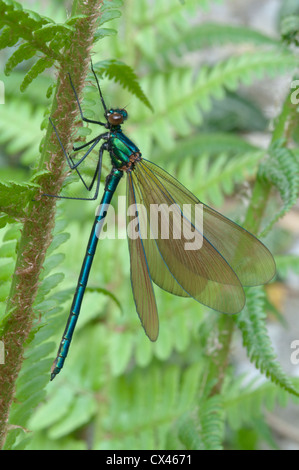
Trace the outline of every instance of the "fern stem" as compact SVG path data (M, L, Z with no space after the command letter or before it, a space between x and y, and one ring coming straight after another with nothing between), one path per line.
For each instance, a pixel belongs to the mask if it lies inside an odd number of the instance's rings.
M259 172L254 186L250 205L248 209L244 226L250 231L258 235L260 229L260 225L267 206L267 202L272 188L272 183L264 179ZM282 109L276 121L275 127L273 131L270 147L274 145L277 141L285 139L285 145L287 145L293 130L298 124L298 120L297 105L292 104L291 98L292 90L291 90L286 97L282 107Z
M291 90L287 96L284 102L282 110L276 121L275 129L274 129L271 142L273 144L278 140L285 138L288 140L293 129L298 123L298 119L297 104L292 103L292 99L293 90Z
M218 342L219 346L216 351L212 356L212 361L216 369L213 375L214 377L218 377L217 381L211 391L212 396L219 394L221 393L222 384L226 374L226 370L229 364L229 358L231 342L234 329L234 323L231 317L227 315L221 315L218 320Z
M57 142L50 128L48 128L41 157L40 168L45 164L50 171L50 175L44 176L39 181L41 188L39 194L35 196L35 200L30 203L24 223L18 253L16 265L7 306L9 317L5 325L2 341L4 342L6 355L5 364L1 366L0 389L0 448L3 448L9 428L8 420L10 407L15 393L15 383L23 361L24 346L30 332L34 316L32 307L38 288L40 275L47 249L51 241L54 224L55 208L56 202L55 198L43 198L42 193L58 194L64 178L64 158ZM78 23L73 35L70 49L64 53L63 59L58 66L58 81L57 92L52 109L52 117L54 121L59 121L59 129L62 142L68 148L74 126L74 119L78 112L76 100L71 92L67 76L67 71L72 74L79 96L82 91L90 62L89 55L93 42L94 33L96 29L96 21L101 14L100 10L103 0L79 0L74 2L76 9L72 13L86 15Z
M267 205L268 199L270 195L271 189L271 184L262 179L258 172L256 181L253 189L251 201L250 205L249 205L244 223L244 227L251 232L255 234L259 233L261 222L263 218Z

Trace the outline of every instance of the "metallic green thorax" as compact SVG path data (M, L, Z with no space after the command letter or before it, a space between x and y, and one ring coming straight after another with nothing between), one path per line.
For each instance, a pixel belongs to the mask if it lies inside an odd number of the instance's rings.
M110 138L108 142L109 148L112 164L115 168L120 168L127 164L131 161L132 155L137 155L141 156L140 150L138 148L132 141L125 136L121 130L121 126L114 126L110 132Z

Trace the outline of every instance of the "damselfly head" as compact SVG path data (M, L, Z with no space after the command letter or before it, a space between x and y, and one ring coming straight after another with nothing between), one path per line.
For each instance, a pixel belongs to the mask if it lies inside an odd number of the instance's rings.
M127 119L128 115L127 111L124 109L108 109L106 113L106 117L108 121L111 125L120 125Z

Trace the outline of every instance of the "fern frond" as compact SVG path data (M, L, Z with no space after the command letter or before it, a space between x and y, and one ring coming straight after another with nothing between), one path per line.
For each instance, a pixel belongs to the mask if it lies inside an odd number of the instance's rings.
M199 431L199 427L196 422L196 418L192 415L191 416L187 415L182 417L177 423L178 427L178 438L180 442L180 446L187 450L201 450L202 446L202 442L200 438Z
M95 42L99 40L105 38L103 37L113 36L117 35L117 31L115 29L109 28L98 28L94 36L94 40Z
M139 449L144 448L148 449L165 448L166 439L171 426L178 419L186 413L191 411L196 399L196 392L201 371L198 365L188 368L182 376L177 366L166 367L163 371L153 366L146 371L135 371L130 378L121 377L114 383L111 390L109 407L103 437L97 444L97 448L104 448L108 445L110 449L116 448L125 449L132 448ZM108 442L104 436L108 433L111 437ZM187 383L192 386L187 388Z
M12 30L9 26L4 26L1 31L0 42L0 49L3 49L7 47L11 47L15 45L18 41L19 39L19 35Z
M30 183L19 184L17 183L11 182L6 184L4 183L0 183L0 211L7 214L15 219L19 219L25 216L24 209L27 204L32 198L33 193L38 187L38 185Z
M225 195L227 196L232 194L236 184L247 179L257 171L258 165L261 160L264 156L264 151L257 151L245 153L235 157L230 157L226 154L220 153L216 158L212 159L203 155L198 161L195 167L191 180L192 190L200 196L203 200L208 199L217 206L221 206Z
M54 59L42 58L35 63L27 73L24 78L20 86L20 89L23 93L29 85L33 80L37 78L38 75L42 73L45 69L50 68L54 63Z
M32 11L23 9L20 3L10 0L0 0L0 12L1 18L0 23L0 27L5 27L5 31L10 28L14 35L18 37L18 39L22 39L37 51L38 50L44 49L45 44L44 42L38 43L38 41L34 41L34 32L48 24L55 24L52 20L46 17L43 17Z
M207 133L203 132L198 132L197 134L188 136L189 137L178 139L176 142L175 148L158 155L156 150L152 152L151 159L159 158L159 161L173 162L177 168L184 160L186 156L190 157L197 158L201 155L208 155L212 157L221 153L236 157L238 155L245 153L255 153L259 149L247 141L236 135L228 133L212 132Z
M4 219L1 225L5 226L7 224L3 222L11 223L11 225L5 228L3 238L1 235L1 253L0 260L1 266L0 270L1 274L0 291L0 338L2 335L6 322L9 317L9 313L6 310L6 302L9 294L11 282L11 278L13 274L14 266L16 258L16 248L20 235L20 225L16 223L14 218L10 218L2 215L1 219ZM23 209L19 208L20 212ZM26 190L25 192L25 198L26 196ZM1 200L1 192L0 194L0 198ZM13 212L15 209L13 206ZM3 192L2 196L4 196Z
M33 36L34 40L39 42L40 41L46 43L52 41L53 38L59 36L59 37L67 35L74 30L73 29L70 25L71 24L56 24L48 23L41 28L34 31Z
M167 171L176 174L178 180L188 181L188 188L202 200L206 202L209 200L213 205L220 206L223 202L224 196L231 195L234 191L236 184L252 177L257 171L259 163L264 156L264 150L257 150L252 152L247 152L232 156L221 152L213 157L208 154L201 154L195 159L186 155L181 160L179 165L170 156L167 165ZM198 154L199 148L194 149Z
M112 2L107 3L106 1L101 9L101 16L97 22L97 26L101 26L107 22L120 17L122 13L118 10L117 10L113 8L118 8L122 6L122 4L118 3L118 6L113 7Z
M5 68L5 74L9 75L14 68L21 62L32 58L38 53L42 53L43 57L36 62L21 85L21 92L25 89L37 75L53 64L55 60L63 58L60 55L62 49L70 44L70 39L76 25L76 22L81 20L84 15L80 15L73 17L62 24L56 24L52 19L40 15L30 10L23 9L19 3L12 0L0 0L0 28L2 28L2 33L0 37L0 48L10 47L16 44L20 40L24 41L17 48L7 62Z
M285 390L270 382L260 383L255 379L249 383L244 383L244 377L238 377L236 380L227 382L223 390L223 406L229 426L234 430L236 430L254 423L257 418L261 418L264 414L265 410L272 411L278 405L285 406L291 401L298 402L298 398L291 395Z
M36 53L36 49L32 46L31 45L26 43L19 46L17 50L11 55L6 64L5 67L4 71L6 75L9 75L12 70L20 63L25 60L28 60L32 58Z
M214 396L206 399L201 403L199 403L197 417L194 412L192 413L183 415L178 421L178 438L187 450L223 450L223 445L224 423L225 415L223 407L222 398L218 395Z
M9 105L5 107L5 114L4 112L0 114L0 143L4 146L6 151L9 155L18 152L22 153L22 160L24 164L32 163L36 158L39 153L39 144L42 137L42 133L40 129L40 123L42 119L43 110L39 107L34 112L30 103L24 102L20 102L12 100Z
M160 369L156 367L151 367L147 369L137 369L132 373L120 377L110 383L107 403L104 407L105 419L97 429L97 439L94 445L93 449L146 449L165 448L169 431L184 414L190 412L195 405L198 386L202 370L197 365L187 368L182 375L178 367L173 366ZM30 423L30 428L36 430L42 430L47 428L49 437L53 439L62 439L69 433L79 428L85 422L91 419L95 409L95 398L90 392L83 395L90 398L82 403L82 382L78 389L72 385L72 381L54 389L48 402L40 407ZM100 326L96 330L97 335L91 334L91 342L96 341L103 353L106 333ZM105 375L105 363L103 363L101 372ZM84 403L86 407L86 412L84 412ZM101 388L104 382L102 378Z
M201 431L200 429L200 434L202 441L202 450L223 450L224 422L224 413L222 399L218 394L204 401L203 407L199 407L199 416Z
M126 88L150 109L153 109L148 99L145 95L140 86L137 80L137 77L132 68L122 62L117 60L112 59L99 62L94 65L95 71L102 75L106 75L110 79L121 84L123 88Z
M44 110L49 104L49 101L45 95L45 90L53 83L51 78L45 74L38 76L35 83L35 87L30 87L26 89L26 93L21 95L15 91L19 88L24 78L24 72L20 70L16 69L10 74L9 79L4 78L5 90L5 94L7 99L6 106L5 110L11 106L15 101L19 102L21 107L24 102L29 104L31 107L33 113L37 107L41 112L41 117Z
M94 38L95 43L98 40L108 36L113 36L117 34L117 32L115 29L107 28L102 28L102 25L108 22L118 18L121 16L121 12L117 9L123 6L123 0L116 1L104 1L101 7L101 15L97 21L97 26L98 28L95 33Z
M241 331L243 339L243 345L246 347L249 360L255 364L257 368L273 382L285 390L294 395L299 396L299 390L294 387L291 380L283 371L277 360L271 344L265 323L266 316L265 311L265 295L262 288L255 287L247 291L247 302L246 307L235 319L236 323Z
M281 145L281 142L278 142L270 148L270 157L261 168L261 176L272 183L278 190L284 205L274 216L263 231L261 236L267 234L274 224L289 211L296 202L299 195L299 162L291 150Z
M299 26L299 16L295 14L288 15L283 17L281 22L280 29L282 37L286 42L287 44L291 44L294 43L297 47L299 44L298 32ZM296 12L296 10L293 11Z

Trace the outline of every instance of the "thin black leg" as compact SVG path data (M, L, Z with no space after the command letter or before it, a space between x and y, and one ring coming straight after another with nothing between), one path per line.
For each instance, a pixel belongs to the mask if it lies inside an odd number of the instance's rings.
M104 150L108 150L108 146L106 142L101 145L99 152L98 172L97 179L96 190L94 195L93 200L97 199L99 191L101 174L102 164L102 159ZM90 186L90 190L92 189L94 182L96 178L96 172L93 178L93 179L93 180Z
M69 78L71 86L75 95L76 99L79 109L81 117L84 122L92 123L104 126L107 124L100 121L92 120L84 117L80 103L78 97L77 93L74 86L72 82L71 75L68 73Z
M77 168L84 160L98 143L103 138L107 137L107 133L105 133L101 134L94 139L87 143L79 147L74 149L74 151L78 151L92 143L92 145L88 150L76 164L75 165L71 157L71 156L68 155L62 143L55 125L54 124L50 117L49 120L54 130L60 145L62 149L69 166L72 170Z
M72 169L76 169L84 160L90 153L92 151L102 138L103 137L99 136L98 137L87 151L77 163L74 163L70 155L69 158L71 162L72 166L70 164L70 168Z
M88 191L91 191L94 185L96 178L97 180L96 191L94 197L90 199L92 200L97 199L100 182L102 163L102 159L104 150L107 150L107 144L105 141L100 148L99 153L99 158L97 166L91 182L90 185L87 185L79 170L76 168L77 173L85 187Z
M82 150L84 148L85 148L94 142L99 139L99 136L96 137L90 141L86 143L84 143L84 144L77 147L73 146L73 151L76 152Z
M91 191L94 185L94 184L96 180L96 187L95 194L91 197L89 198L64 196L48 194L44 194L41 196L53 197L61 199L80 200L93 200L97 199L99 191L102 163L102 159L104 150L107 150L107 144L105 141L100 148L99 153L99 159L97 164L96 169L91 182L90 185L87 185L79 170L75 168L77 173L85 187L88 191Z

